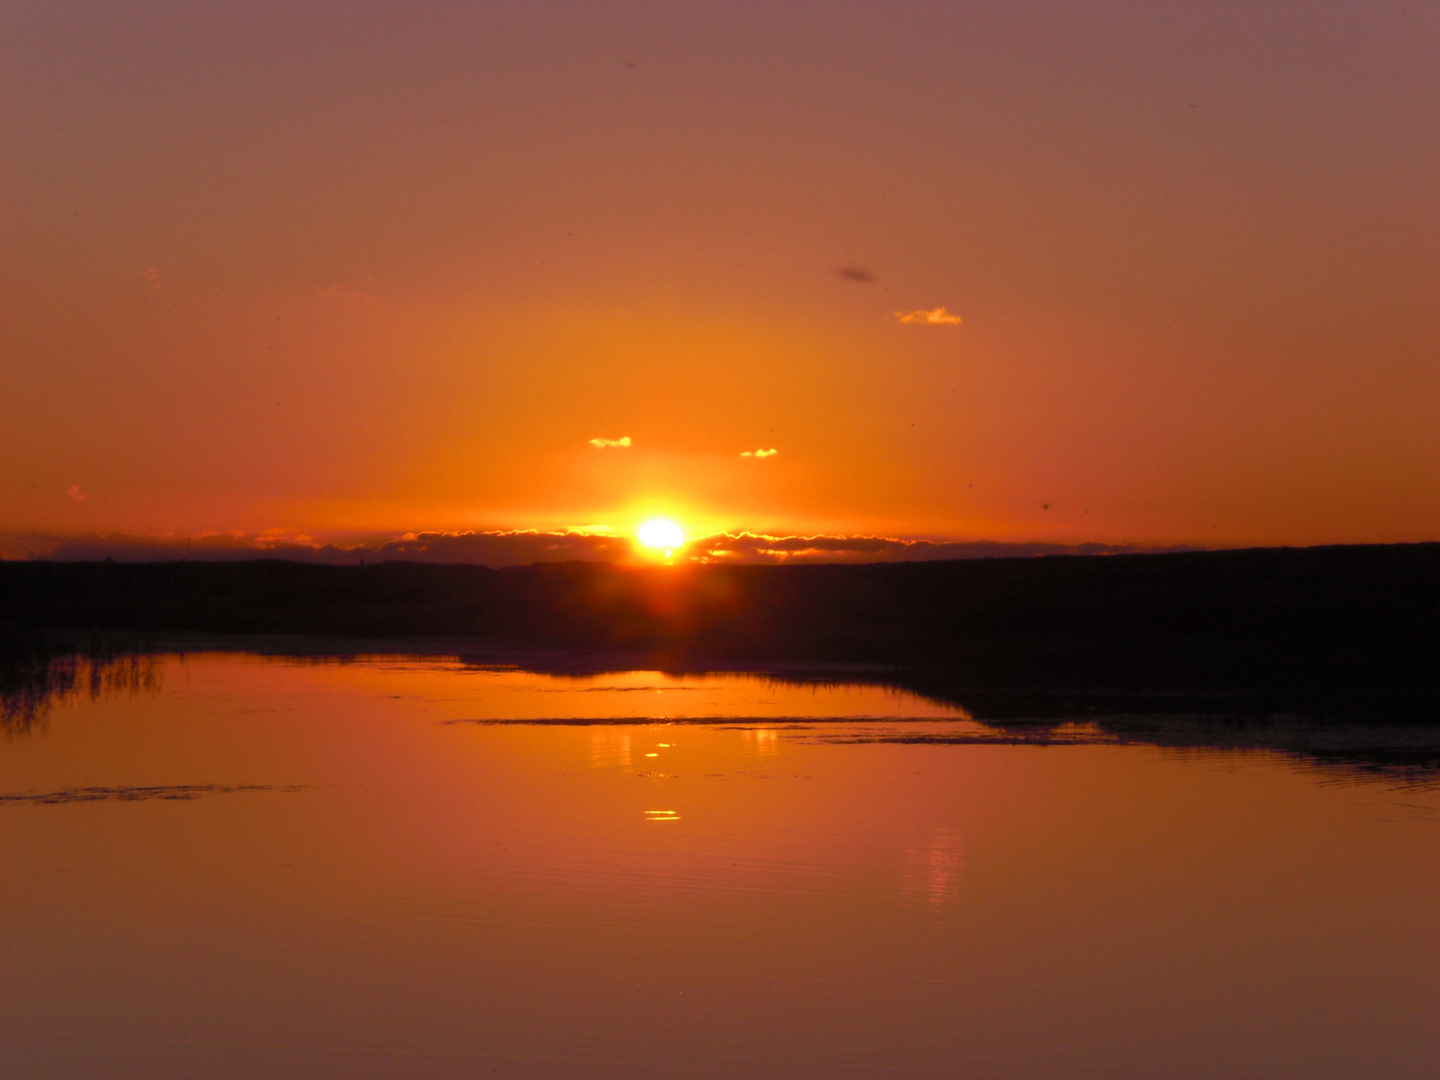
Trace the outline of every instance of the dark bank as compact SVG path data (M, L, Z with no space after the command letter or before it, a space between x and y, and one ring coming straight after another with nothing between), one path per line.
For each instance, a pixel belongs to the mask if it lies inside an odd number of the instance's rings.
M1086 557L1074 556L869 565L628 567L593 563L538 564L513 568L405 563L334 567L277 561L230 563L0 563L0 615L17 656L47 634L148 633L305 634L375 638L453 637L507 647L644 651L673 663L794 661L878 663L897 666L901 681L938 696L962 693L988 715L1075 713L1107 701L1165 696L1171 701L1222 694L1279 703L1298 698L1352 708L1377 701L1389 719L1430 720L1440 678L1440 543Z

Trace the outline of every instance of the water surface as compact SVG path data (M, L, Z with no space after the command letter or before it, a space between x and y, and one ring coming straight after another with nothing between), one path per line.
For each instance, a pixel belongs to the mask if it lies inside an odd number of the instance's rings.
M35 713L0 742L0 1075L23 1077L1427 1077L1439 1074L1440 794L1429 783L1319 769L1280 753L1161 748L1078 737L1012 745L952 707L884 687L638 671L571 678L422 658L323 663L221 654L163 658Z

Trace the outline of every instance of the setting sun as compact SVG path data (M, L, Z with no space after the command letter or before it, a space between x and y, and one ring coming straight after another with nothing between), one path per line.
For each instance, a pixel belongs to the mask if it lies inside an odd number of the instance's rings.
M667 555L684 544L685 536L683 529L671 519L655 518L646 521L638 527L637 534L638 541L645 547L655 549L663 549Z

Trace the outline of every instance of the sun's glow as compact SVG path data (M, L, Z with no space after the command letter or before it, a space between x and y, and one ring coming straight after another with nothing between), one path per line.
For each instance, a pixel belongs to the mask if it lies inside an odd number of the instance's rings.
M636 534L639 541L643 546L654 549L662 549L668 553L682 546L685 540L684 532L678 524L671 520L663 518L652 518L640 525Z

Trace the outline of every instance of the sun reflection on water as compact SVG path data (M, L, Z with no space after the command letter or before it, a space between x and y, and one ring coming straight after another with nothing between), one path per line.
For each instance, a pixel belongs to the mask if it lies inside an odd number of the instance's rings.
M760 728L745 730L744 737L755 755L762 757L773 757L777 755L779 743L779 731L775 729Z
M911 847L907 853L910 866L907 874L906 891L913 896L923 899L931 908L937 911L952 903L957 897L959 892L963 855L960 837L951 828L941 827L934 831L927 842L919 847Z
M632 762L631 736L629 732L597 727L590 732L590 763L592 767L600 768L609 767L629 767Z

